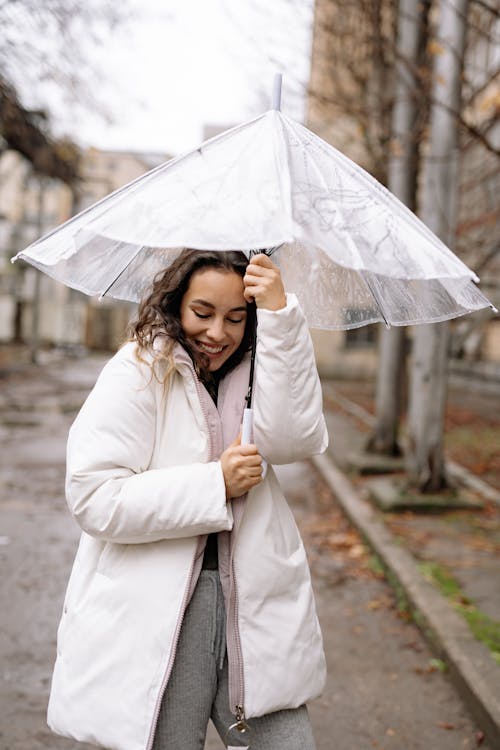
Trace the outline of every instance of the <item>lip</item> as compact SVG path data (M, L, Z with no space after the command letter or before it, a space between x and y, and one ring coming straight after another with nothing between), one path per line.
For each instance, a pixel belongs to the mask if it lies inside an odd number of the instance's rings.
M210 358L215 358L223 354L227 347L227 345L220 345L218 346L197 340L196 343L197 348Z

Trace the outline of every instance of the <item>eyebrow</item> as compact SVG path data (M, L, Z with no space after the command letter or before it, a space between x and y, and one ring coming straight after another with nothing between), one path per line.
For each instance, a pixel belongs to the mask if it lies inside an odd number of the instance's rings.
M191 301L191 304L199 304L215 310L215 306L211 303L202 299L195 299ZM247 312L247 306L241 306L239 307L232 308L231 307L230 312L237 312L242 311Z

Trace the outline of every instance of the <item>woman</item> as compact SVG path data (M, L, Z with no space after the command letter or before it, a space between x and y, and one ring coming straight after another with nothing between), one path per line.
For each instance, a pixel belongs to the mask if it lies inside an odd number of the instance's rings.
M66 595L48 713L49 725L58 733L115 750L202 750L210 717L229 748L250 745L256 750L312 750L314 744L304 703L322 690L325 671L323 651L303 545L272 468L325 450L327 442L319 383L307 327L294 295L285 295L279 270L266 255L256 255L248 264L243 253L186 251L157 279L140 309L131 340L108 362L70 431L67 455L67 502L83 532ZM255 324L255 306L258 323L257 363L254 390L254 445L240 445L239 432L249 373L249 350ZM264 479L262 456L270 463Z

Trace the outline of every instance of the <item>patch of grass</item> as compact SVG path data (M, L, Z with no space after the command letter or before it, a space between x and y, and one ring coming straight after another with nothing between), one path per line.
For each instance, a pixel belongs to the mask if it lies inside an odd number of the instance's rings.
M445 567L437 563L429 562L422 562L419 567L425 578L433 583L448 600L466 621L475 638L488 648L496 662L500 665L500 623L478 609L474 603L464 595L459 583Z
M484 613L480 611L473 605L468 606L457 604L455 608L460 612L467 622L476 639L484 643L490 650L497 661L500 661L500 622L494 620Z
M371 554L368 559L367 564L369 570L379 577L385 578L385 570L383 565L380 559L377 555Z
M448 598L453 598L461 596L462 593L459 584L453 576L440 564L432 562L420 562L419 568L425 578L436 585L444 596Z
M394 593L396 602L396 611L401 618L407 620L411 620L414 615L411 604L406 594L405 590L396 577L391 571L386 570L386 577Z
M429 661L429 666L433 669L443 673L447 671L447 667L446 663L442 660L437 658L431 658Z

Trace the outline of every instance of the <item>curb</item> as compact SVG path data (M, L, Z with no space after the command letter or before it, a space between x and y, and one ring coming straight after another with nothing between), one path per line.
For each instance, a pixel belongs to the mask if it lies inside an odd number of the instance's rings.
M400 546L369 503L361 498L355 488L327 454L312 457L312 462L334 494L348 518L361 533L370 547L381 560L394 584L402 588L414 611L415 620L437 656L446 662L452 680L492 747L500 747L500 669L484 646L475 639L467 625L435 588L421 574L411 554Z

